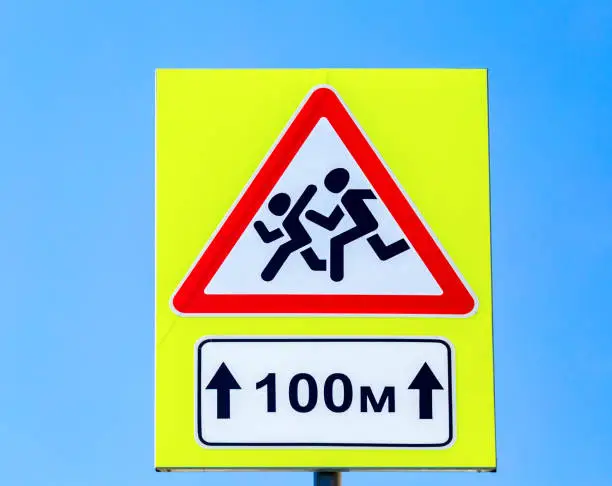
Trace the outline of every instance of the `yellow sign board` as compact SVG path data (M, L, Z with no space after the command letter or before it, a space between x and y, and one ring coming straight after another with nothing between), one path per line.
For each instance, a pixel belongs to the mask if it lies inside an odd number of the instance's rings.
M155 467L160 470L209 469L496 469L493 375L487 92L487 75L485 70L315 69L311 70L158 70L156 85L156 394Z

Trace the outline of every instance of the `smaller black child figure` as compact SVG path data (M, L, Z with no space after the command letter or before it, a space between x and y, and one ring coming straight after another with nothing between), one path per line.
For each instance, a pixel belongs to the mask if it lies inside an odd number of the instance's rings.
M308 210L305 215L308 220L330 231L336 228L346 213L352 218L355 226L331 238L330 243L330 276L333 281L338 282L344 278L344 249L346 245L363 237L377 230L379 224L365 202L366 199L376 199L376 195L369 189L349 189L340 197L341 205L337 205L328 217L313 210ZM388 260L410 248L406 240L402 239L388 245L384 243L380 236L376 233L367 238L368 243L381 261ZM343 168L337 168L330 171L324 179L325 187L331 192L337 194L342 193L348 185L350 176L348 171Z
M311 184L307 187L290 210L291 198L287 193L279 193L273 196L268 204L269 211L276 216L281 216L287 213L282 222L282 226L290 239L280 245L271 259L262 272L260 277L265 281L270 281L274 279L291 254L303 248L300 253L312 271L326 271L326 260L320 259L309 245L313 240L304 227L299 218L317 190L316 186ZM262 221L256 221L253 226L264 243L270 243L284 236L283 231L279 228L269 231Z

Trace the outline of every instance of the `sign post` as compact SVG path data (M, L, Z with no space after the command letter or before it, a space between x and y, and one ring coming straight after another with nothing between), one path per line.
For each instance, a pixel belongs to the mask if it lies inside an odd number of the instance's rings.
M342 483L341 478L341 472L314 472L314 486L341 486Z
M340 485L340 470L496 470L493 382L492 307L489 212L487 78L485 70L331 70L160 70L157 74L156 131L156 466L157 470L306 470L315 472L315 485Z

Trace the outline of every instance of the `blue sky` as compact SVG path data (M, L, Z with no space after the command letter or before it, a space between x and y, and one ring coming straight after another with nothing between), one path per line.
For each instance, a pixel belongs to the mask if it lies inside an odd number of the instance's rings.
M354 473L345 475L345 486L380 484L477 485L610 484L612 365L609 301L612 278L612 138L609 131L612 114L612 4L608 1L362 1L234 1L4 1L0 7L0 140L2 149L0 187L2 337L0 343L0 465L3 485L86 485L310 485L311 474L161 474L153 472L153 165L154 68L163 67L489 67L495 312L498 474L441 473Z

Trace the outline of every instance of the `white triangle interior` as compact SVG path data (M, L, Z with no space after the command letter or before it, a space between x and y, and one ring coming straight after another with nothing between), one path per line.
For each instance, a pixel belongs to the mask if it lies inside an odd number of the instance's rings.
M312 271L298 251L290 255L274 279L268 282L261 279L261 272L272 257L279 245L288 240L287 236L270 243L264 243L253 227L253 223L258 220L263 221L268 229L281 228L282 218L271 214L267 205L272 196L281 192L289 194L293 204L309 184L316 184L317 191L307 208L328 215L340 202L340 195L329 192L322 183L329 170L342 167L350 172L349 189L371 189L375 191L327 119L323 117L312 131L258 212L205 289L206 294L271 294L338 295L442 295L441 289L411 244L409 235L404 234L380 199L365 201L379 223L377 232L387 245L404 237L408 242L411 248L386 261L380 261L364 237L345 246L344 279L338 282L331 280L329 272L329 238L355 226L353 220L346 214L336 229L331 232L316 225L301 215L300 220L312 238L311 247L319 257L327 260L328 271Z

